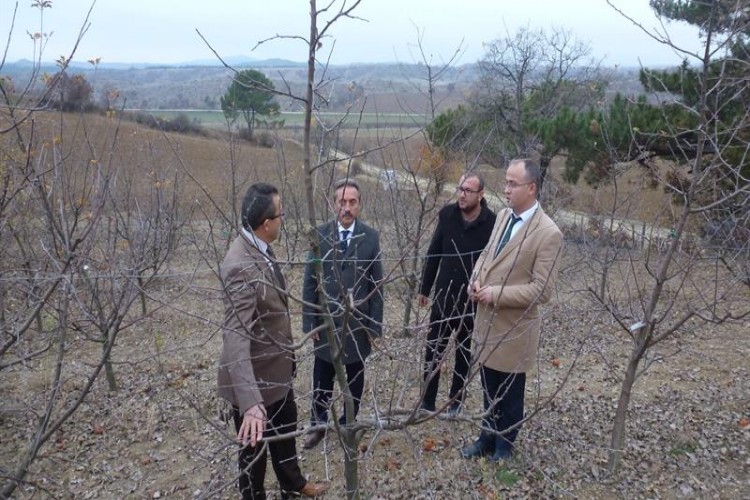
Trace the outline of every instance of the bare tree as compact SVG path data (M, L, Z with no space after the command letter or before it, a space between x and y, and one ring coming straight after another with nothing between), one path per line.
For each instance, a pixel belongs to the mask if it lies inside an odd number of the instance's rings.
M544 172L552 157L561 152L549 144L540 144L540 123L556 115L562 108L585 109L599 98L603 88L597 63L590 57L590 47L562 28L553 28L549 33L542 29L523 28L489 43L485 56L479 61L480 79L471 101L473 111L483 125L477 130L485 132L473 140L480 142L482 154L492 163L506 164L508 159L536 154L541 156L541 165Z
M746 138L750 129L750 113L746 107L727 122L725 112L732 98L747 101L747 85L735 77L737 66L745 76L750 69L746 48L748 31L747 2L716 2L651 2L661 13L675 19L688 15L701 24L705 48L700 54L675 45L666 33L651 33L625 14L621 13L655 39L674 48L696 62L695 101L684 100L681 105L695 120L687 131L663 108L664 120L672 126L665 134L681 134L674 151L676 167L663 171L652 165L656 179L680 203L671 231L656 229L652 232L658 245L648 247L642 256L631 253L627 260L609 261L599 274L599 284L588 288L594 301L606 310L619 329L632 343L621 385L612 431L608 466L611 472L617 468L624 449L628 411L636 381L659 356L658 347L669 341L691 333L706 332L720 324L738 324L750 315L748 296L747 261L750 256L750 242L741 222L730 231L718 235L720 250L705 249L695 244L696 225L700 226L707 215L722 207L732 207L735 214L746 214L750 185L746 172L748 151ZM665 3L685 10L669 11ZM715 72L717 62L725 71ZM734 159L739 147L740 161ZM615 273L620 279L609 279ZM726 268L716 263L729 263ZM686 89L690 81L683 80ZM674 173L681 170L683 177Z
M74 414L89 395L103 369L111 389L116 388L112 357L118 334L147 316L146 292L149 284L160 272L175 246L179 216L176 193L179 185L163 178L153 179L122 176L112 161L118 149L119 120L110 120L107 127L88 128L88 115L46 111L41 105L49 96L49 89L35 95L33 81L11 89L4 79L0 84L4 110L0 116L0 151L3 159L2 190L0 197L0 256L2 263L0 290L0 376L44 380L44 389L4 400L0 410L31 423L19 438L25 443L17 456L4 459L0 497L7 498L26 481L26 476L45 445ZM58 62L63 74L76 49ZM92 354L88 347L88 340L101 344L100 352ZM39 1L31 5L43 12L52 3ZM132 311L140 296L141 315ZM34 41L39 44L46 35L40 34ZM39 49L37 65L44 53ZM76 45L86 30L81 29Z

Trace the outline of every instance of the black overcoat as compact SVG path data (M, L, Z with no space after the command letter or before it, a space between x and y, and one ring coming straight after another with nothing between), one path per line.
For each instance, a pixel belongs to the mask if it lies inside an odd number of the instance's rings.
M467 286L477 259L489 241L496 219L496 214L487 206L486 201L482 198L480 215L474 220L468 223L464 221L457 203L448 204L439 211L438 222L424 261L420 291L422 295L429 296L434 286L433 309L441 317L453 317L473 313L473 308L468 303Z
M347 364L365 360L371 351L370 337L380 337L382 333L383 307L384 300L382 286L383 273L378 232L357 219L347 250L343 253L340 248L337 222L333 220L317 228L320 241L324 282L320 287L315 272L312 252L308 255L303 284L303 330L306 334L324 324L324 314L331 314L336 330L336 339L343 347L343 362ZM314 355L331 363L331 353L325 330L319 330L319 340L314 342Z

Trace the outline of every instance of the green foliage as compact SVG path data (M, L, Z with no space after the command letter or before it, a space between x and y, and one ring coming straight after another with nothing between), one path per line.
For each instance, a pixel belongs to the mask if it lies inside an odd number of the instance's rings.
M740 185L747 186L750 175L750 86L746 77L750 72L750 7L739 8L736 0L693 1L685 0L651 0L651 4L657 13L669 19L685 21L698 26L708 39L709 33L727 49L723 55L715 51L702 67L688 65L687 60L675 70L641 70L640 78L645 90L660 96L649 102L645 96L630 98L619 95L603 106L604 83L590 74L585 78L574 77L576 72L544 73L547 77L540 80L525 68L542 68L543 52L536 50L551 42L541 33L522 32L514 38L494 42L482 62L484 94L474 99L469 109L457 108L441 114L427 129L432 144L448 150L470 147L479 152L492 164L510 155L540 154L543 169L557 154L566 157L564 180L575 184L582 175L589 184L596 185L611 178L615 163L635 161L645 164L656 158L668 159L683 167L684 173L666 180L679 195L691 184L685 179L699 157L699 170L710 164L719 165L720 174L716 176L720 189L724 184L730 191ZM575 62L580 51L572 50L564 60Z
M656 12L670 19L684 21L698 27L707 39L720 40L726 51L718 57L704 61L705 68L690 67L685 61L677 71L641 71L641 80L647 90L670 92L679 96L682 103L693 110L693 116L686 118L682 106L663 107L666 118L673 126L679 147L661 155L683 164L689 163L693 153L701 146L708 156L702 162L717 161L725 165L724 172L720 177L728 189L735 190L738 184L747 186L750 173L750 162L747 145L750 140L750 86L746 77L750 72L750 6L747 1L715 0L710 2L690 0L651 0L650 4ZM704 125L702 130L696 130L701 118ZM687 135L686 130L694 131Z
M255 124L256 116L276 116L279 112L279 104L273 101L275 96L274 86L270 79L257 70L249 69L238 73L230 85L225 95L220 98L221 108L227 120L233 123L241 114L247 125L249 138L252 139L253 129Z
M429 139L433 145L448 150L458 150L463 148L471 134L472 127L468 110L463 106L459 105L457 108L449 109L437 116L434 121L427 125L426 129Z
M566 155L566 169L564 175L566 181L575 183L586 165L590 161L594 161L601 149L601 114L591 109L585 112L578 113L565 106L553 118L536 120L530 126L538 131L546 156L551 156L562 153Z
M690 443L683 444L679 444L670 449L669 454L674 457L678 457L684 455L690 454L695 452L696 448L694 444Z
M512 487L520 480L520 476L516 473L505 468L499 468L495 474L495 478L497 482L506 487Z
M657 14L667 19L686 22L699 27L704 34L709 29L724 31L732 28L735 24L737 17L742 15L742 9L737 0L715 0L711 1L699 0L650 0L649 4ZM745 16L747 16L747 6L745 6Z

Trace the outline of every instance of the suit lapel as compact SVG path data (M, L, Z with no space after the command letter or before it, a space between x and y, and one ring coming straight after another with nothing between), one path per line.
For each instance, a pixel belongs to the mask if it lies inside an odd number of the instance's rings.
M491 242L491 261L497 260L502 256L510 241L506 245L505 247L499 254L495 255L496 250L499 243L508 224L512 210L506 210L499 224L499 230L495 232L494 237Z
M534 213L529 221L521 227L515 235L512 236L498 255L491 259L490 264L486 269L487 273L496 266L508 256L513 254L515 249L536 230L537 230L542 211L540 206ZM511 211L507 209L500 226L501 230L497 232L496 236L492 241L492 245L491 249L493 256L498 243L501 239L510 217Z
M253 241L244 234L244 232L240 232L245 243L248 247L248 253L258 257L253 260L262 274L265 281L275 285L274 292L275 290L284 304L288 305L288 299L287 294L281 291L282 285L278 280L270 262Z
M355 253L355 246L361 244L363 240L363 232L361 227L361 223L355 223L355 228L350 237L349 245L347 249L344 253L344 257L347 258Z

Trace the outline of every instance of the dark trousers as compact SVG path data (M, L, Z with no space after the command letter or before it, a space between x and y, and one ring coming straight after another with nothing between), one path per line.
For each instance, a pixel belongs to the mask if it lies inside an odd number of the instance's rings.
M508 373L494 370L482 365L481 374L484 396L484 408L487 414L483 421L483 430L479 439L486 445L511 451L519 431L518 427L499 436L498 434L508 429L523 420L526 373Z
M317 357L314 359L313 376L313 399L311 421L313 425L326 423L328 419L328 412L330 401L333 391L335 375L334 365ZM364 388L365 375L364 374L364 362L356 362L345 365L348 386L354 400L354 411L353 420L357 417ZM342 425L347 421L346 408L344 408L344 412L339 420Z
M269 442L260 441L254 448L249 445L242 448L239 453L239 480L240 492L244 500L264 500L266 496L264 485L267 460L267 450L270 450L272 464L282 492L299 492L307 482L301 472L297 459L295 437ZM293 393L291 389L285 398L266 407L267 416L266 429L263 437L269 437L294 432L296 428L298 415ZM243 416L238 408L234 407L234 422L238 433L243 420Z
M456 399L459 403L463 403L465 386L469 375L471 355L471 333L473 329L473 316L466 316L458 318L443 319L441 312L433 308L430 320L430 331L427 338L423 372L423 380L427 383L422 401L424 407L431 408L435 406L439 386L440 372L439 368L448 345L452 332L456 332L455 340L456 344L455 361L451 387L449 393L449 399Z

